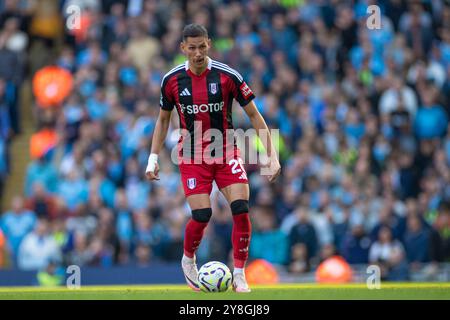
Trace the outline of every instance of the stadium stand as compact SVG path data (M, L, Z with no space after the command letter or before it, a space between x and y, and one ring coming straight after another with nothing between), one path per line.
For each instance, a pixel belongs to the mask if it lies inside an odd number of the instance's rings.
M211 57L240 70L257 97L255 101L269 126L280 130L279 150L283 171L277 183L269 184L254 166L247 166L251 190L250 209L254 228L250 251L250 259L264 259L283 269L287 277L307 276L325 259L337 254L354 266L375 263L381 265L383 280L442 279L442 269L450 259L450 27L450 4L446 1L377 1L382 13L380 30L369 30L366 25L368 0L347 1L238 1L74 0L60 1L56 12L42 7L31 8L24 2L0 0L0 61L12 60L0 66L0 192L8 174L9 163L17 160L8 157L9 141L20 132L21 115L17 113L17 95L24 78L31 80L38 70L50 65L66 69L73 78L73 88L61 102L45 106L34 96L33 109L36 125L30 147L32 160L28 165L22 190L14 190L15 196L0 215L0 228L9 249L0 269L29 270L46 268L44 262L57 258L61 265L75 264L91 268L122 267L178 262L182 253L182 234L190 212L185 201L176 166L169 159L176 135L169 135L161 160L161 182L147 183L144 174L153 130L158 112L160 83L164 74L184 59L179 50L180 35L184 24L192 22L205 24L213 41ZM213 192L213 217L197 255L200 261L216 260L229 261L230 253L231 213L215 188ZM81 7L81 27L73 32L64 27L66 8L73 4ZM236 104L235 127L250 128L250 123ZM39 255L25 254L35 246L36 236L47 239ZM31 56L24 48L42 48L47 57ZM177 122L174 118L171 131L176 129ZM47 10L52 19L43 19Z

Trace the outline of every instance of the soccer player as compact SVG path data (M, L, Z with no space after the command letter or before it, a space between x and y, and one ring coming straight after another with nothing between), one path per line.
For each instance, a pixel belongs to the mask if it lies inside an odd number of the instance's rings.
M243 108L261 139L269 159L269 181L273 182L280 173L281 167L267 125L253 102L255 96L238 72L227 65L211 59L208 55L211 44L206 27L196 24L190 24L185 27L182 34L181 51L185 54L187 61L171 70L164 76L161 86L160 111L153 135L151 150L145 174L149 180L159 180L158 157L166 137L170 120L171 112L176 106L182 132L178 145L179 168L186 198L192 211L192 216L186 225L184 241L184 253L181 264L188 285L195 291L199 290L197 279L198 272L195 257L195 253L201 241L205 229L212 215L210 196L213 180L230 205L233 218L232 239L234 263L233 280L233 289L237 292L251 292L244 275L244 269L248 256L248 251L251 234L251 225L249 217L249 188L246 173L235 140L227 138L225 131L232 129L232 103L233 97ZM209 129L217 129L223 136L220 149L212 151L210 158L204 155L206 148L216 140L207 134ZM200 124L200 141L196 131Z

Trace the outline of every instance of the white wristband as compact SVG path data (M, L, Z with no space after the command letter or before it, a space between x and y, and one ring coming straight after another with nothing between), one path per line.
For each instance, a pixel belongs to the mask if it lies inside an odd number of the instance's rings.
M149 156L148 160L148 164L146 169L146 173L150 172L154 172L155 170L156 164L158 160L158 154L152 153Z

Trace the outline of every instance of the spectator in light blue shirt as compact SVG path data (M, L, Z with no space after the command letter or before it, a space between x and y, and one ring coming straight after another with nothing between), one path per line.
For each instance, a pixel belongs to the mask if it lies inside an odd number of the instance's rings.
M149 106L147 101L139 100L136 106L136 111L134 117L125 119L116 129L121 136L120 146L121 150L122 156L125 160L138 150L142 139L150 139L153 129L155 125L155 120L148 116L148 112Z
M95 41L92 41L89 45L89 47L79 52L76 58L77 65L86 66L84 65L92 64L96 64L100 66L106 63L108 57L106 53L101 49L99 43Z
M348 112L344 126L344 131L347 138L352 145L356 144L357 145L362 137L364 136L365 132L365 128L364 123L360 120L360 116L359 114L355 109L351 108Z
M419 139L429 139L441 137L445 135L447 129L448 119L447 114L442 106L433 103L433 90L427 90L422 96L423 102L423 106L419 108L415 118L414 127L415 133Z
M68 177L60 182L58 189L58 194L61 199L63 199L67 207L71 211L75 209L80 205L87 202L89 193L88 192L88 184L86 180L80 176L79 171L72 171L66 176Z
M140 180L138 177L134 176L128 178L125 183L126 194L130 208L133 210L144 209L147 205L148 199L150 191L150 185L146 181Z
M237 46L240 47L244 44L246 43L250 43L254 46L257 46L260 42L260 38L258 34L252 31L251 26L251 24L244 20L240 22L237 29L236 42Z
M24 204L24 199L20 196L15 196L12 201L11 209L3 214L0 219L0 226L4 233L11 250L14 260L16 259L20 244L24 238L28 233L32 231L36 223L36 214L29 210L25 209Z
M256 214L257 220L255 224L255 228L250 245L249 255L253 259L264 259L272 263L279 264L284 264L288 262L288 253L289 243L287 235L285 234L279 229L275 227L275 215L271 212L261 207L254 207L252 211Z
M54 193L57 191L58 183L59 179L58 178L57 171L53 164L47 160L45 156L35 160L29 164L27 169L25 181L25 196L29 198L32 194L32 187L35 182L39 182L44 186L46 191L50 193Z
M95 172L93 176L90 181L89 189L89 193L97 192L102 200L108 207L112 208L114 205L114 199L116 188L113 182L106 177L101 172Z
M95 92L95 96L88 99L87 98L86 106L88 115L91 120L96 121L102 120L106 119L110 110L110 106L109 105L105 100L104 94L103 90L99 89Z
M123 189L116 190L115 199L116 228L117 234L122 245L122 246L129 247L132 241L133 233L133 224L132 215L128 205L126 195Z

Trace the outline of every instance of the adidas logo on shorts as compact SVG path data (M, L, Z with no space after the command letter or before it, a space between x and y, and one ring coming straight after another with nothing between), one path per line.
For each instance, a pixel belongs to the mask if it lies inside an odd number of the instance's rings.
M244 173L242 173L239 177L239 179L246 180L247 178L246 174Z

